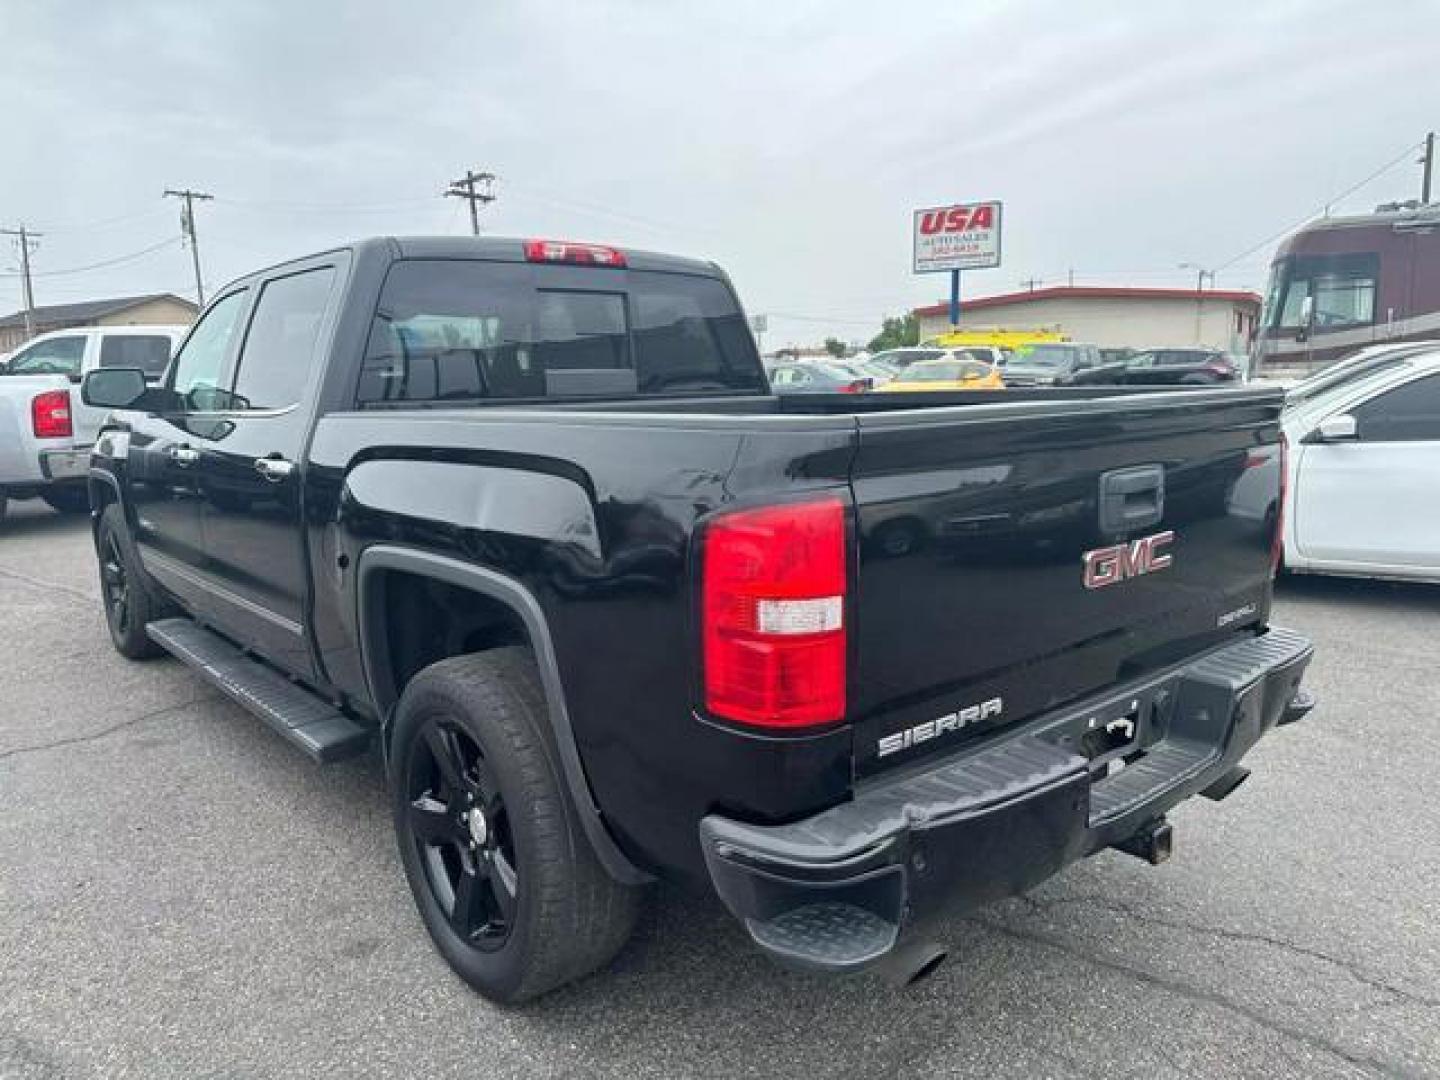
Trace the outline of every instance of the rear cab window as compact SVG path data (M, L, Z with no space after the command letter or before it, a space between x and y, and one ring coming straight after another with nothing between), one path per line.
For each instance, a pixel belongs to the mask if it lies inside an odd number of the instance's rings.
M599 394L646 395L765 391L763 371L748 327L728 285L718 278L675 272L437 259L412 259L396 262L389 271L371 327L356 394L360 407L380 407L391 403L539 399Z
M107 334L102 339L98 365L103 368L121 367L141 369L148 379L157 379L162 376L171 358L172 344L170 337L162 335L122 334Z

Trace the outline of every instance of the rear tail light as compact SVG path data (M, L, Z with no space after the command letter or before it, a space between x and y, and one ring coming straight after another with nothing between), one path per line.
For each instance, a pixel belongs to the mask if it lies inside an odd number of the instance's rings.
M36 438L50 438L69 437L73 435L70 394L68 390L54 390L39 394L34 397L31 408L33 432Z
M871 389L873 384L873 380L865 379L857 379L839 388L839 392L844 393L859 393L867 391Z
M539 262L618 267L626 267L626 259L622 251L608 246L560 241L532 240L524 242L525 259L530 262Z
M1271 562L1272 577L1277 575L1283 559L1284 547L1285 507L1288 490L1288 441L1282 429L1279 435L1279 458L1280 470L1279 489L1272 541Z
M841 720L846 708L846 529L844 504L836 497L814 501L727 512L705 527L701 547L704 692L706 709L715 716L767 729L799 728Z

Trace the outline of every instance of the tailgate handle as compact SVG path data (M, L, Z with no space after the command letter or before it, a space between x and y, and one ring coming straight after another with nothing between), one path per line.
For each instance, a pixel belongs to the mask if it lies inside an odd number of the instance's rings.
M1162 465L1155 464L1108 471L1100 476L1099 521L1101 531L1105 533L1121 533L1154 525L1162 519L1164 512L1164 469Z

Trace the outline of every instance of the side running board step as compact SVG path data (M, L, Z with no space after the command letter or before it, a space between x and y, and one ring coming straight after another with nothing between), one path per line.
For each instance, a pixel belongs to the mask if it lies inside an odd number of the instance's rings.
M172 618L148 624L147 635L218 689L266 722L275 731L318 763L330 763L364 753L370 743L372 733L324 700L270 668L253 659L221 637L187 618Z

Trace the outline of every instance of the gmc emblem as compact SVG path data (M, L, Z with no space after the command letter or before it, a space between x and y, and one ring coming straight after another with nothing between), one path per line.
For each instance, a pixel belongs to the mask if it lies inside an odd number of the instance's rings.
M1085 587L1092 590L1115 584L1134 577L1159 571L1169 567L1173 561L1171 555L1162 553L1162 549L1174 540L1174 531L1165 531L1122 544L1086 551L1083 556L1084 569L1083 580Z

